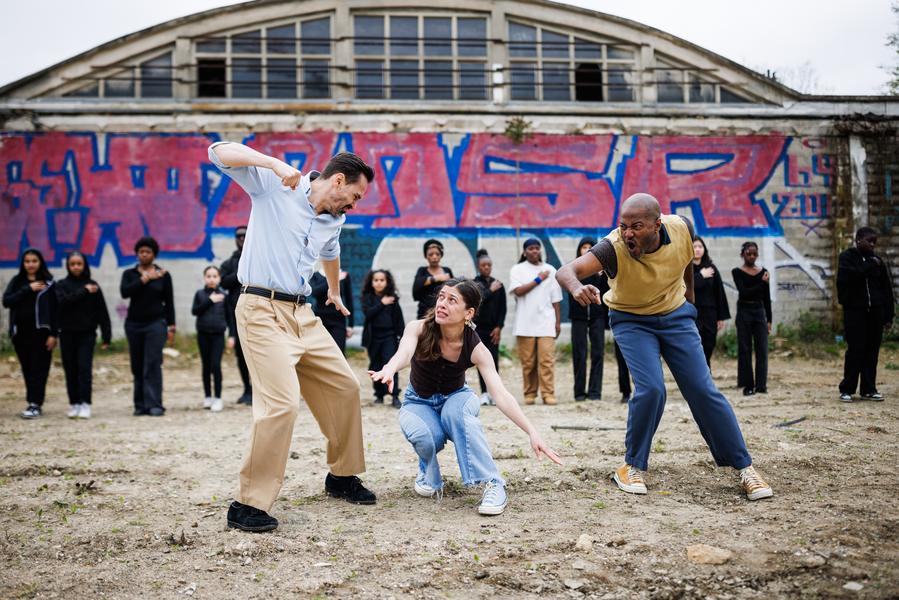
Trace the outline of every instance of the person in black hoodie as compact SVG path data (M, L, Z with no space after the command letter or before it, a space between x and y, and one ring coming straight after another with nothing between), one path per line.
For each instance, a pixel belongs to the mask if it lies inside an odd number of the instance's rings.
M735 321L737 330L738 350L738 386L743 388L743 395L748 396L758 393L767 393L768 349L768 336L771 332L772 314L769 280L770 276L767 270L756 266L758 255L758 247L755 242L747 241L741 246L741 256L744 261L743 265L732 270L733 279L738 291L737 313ZM753 375L752 360L753 346L755 350L755 372Z
M851 402L860 378L860 393L862 399L882 401L884 396L876 389L876 371L883 331L892 327L895 305L892 282L885 261L873 253L877 240L877 232L868 226L858 230L855 236L855 247L843 251L839 257L836 283L839 303L843 306L844 318L844 334L847 345L844 366L844 376L839 385L840 401Z
M477 334L493 358L495 366L498 372L498 356L501 333L507 312L506 292L502 282L492 277L492 260L485 249L479 249L476 256L478 274L474 279L481 287L482 302L474 319ZM495 405L494 401L487 391L486 382L478 372L481 389L481 404Z
M696 323L701 339L706 360L709 367L712 354L716 345L717 334L724 326L724 321L730 318L729 306L720 274L717 268L712 262L707 248L702 238L697 236L693 243L694 252L693 267L693 275L695 302L697 313Z
M574 401L600 400L602 393L603 363L604 355L604 335L608 313L604 305L592 305L582 306L569 295L569 318L571 325L572 364L574 375ZM586 235L578 243L576 258L587 252L597 243L595 238ZM599 274L593 274L580 282L585 285L589 284L600 288ZM587 375L587 359L588 349L590 357L589 379Z
M428 311L434 307L436 302L436 296L442 284L453 277L453 273L451 269L440 264L444 254L444 246L438 239L428 239L423 246L423 253L429 265L419 267L414 277L412 293L414 300L418 302L416 319L423 319Z
M53 288L54 283L43 256L37 249L29 248L23 252L18 273L9 283L3 295L3 306L10 309L9 324L9 334L21 366L26 386L26 399L28 406L20 415L23 419L33 419L41 417L52 354L57 342L57 297Z
M151 236L138 239L134 249L139 261L138 265L123 272L120 287L121 297L130 301L124 326L129 348L131 367L134 383L133 399L135 416L163 416L165 411L163 406L162 351L165 344L173 342L175 331L175 317L172 280L169 273L154 263L159 251L158 243Z
M365 317L362 340L362 345L366 348L369 358L369 373L380 371L397 351L399 340L403 334L405 325L393 276L389 270L378 269L367 273L363 283L362 296L362 306ZM375 404L382 404L389 387L382 382L374 381ZM392 406L398 409L401 405L399 398L400 392L398 375L395 373L392 388Z
M108 349L111 339L111 326L109 314L102 291L96 281L92 280L90 268L84 255L76 251L69 254L66 259L67 277L55 285L59 308L59 341L70 407L68 418L91 418L92 394L92 366L96 340L96 330L99 325L101 331L102 349Z
M340 269L339 276L339 289L342 302L349 312L349 316L345 316L332 304L327 304L328 294L328 283L326 277L321 272L315 272L310 279L311 295L314 299L313 311L315 315L319 317L328 332L337 344L343 354L346 355L346 342L353 335L354 321L354 308L351 278L348 272Z
M235 242L237 248L230 258L223 262L220 268L221 276L221 285L228 293L226 300L226 309L228 316L229 332L228 347L235 350L236 360L243 385L243 393L237 401L237 404L252 405L252 388L250 376L236 327L235 310L241 291L241 284L238 278L238 268L246 235L247 227L242 226L235 229Z
M220 287L220 270L215 266L211 265L204 269L204 287L195 293L192 306L192 314L197 317L196 322L197 340L201 358L202 370L202 379L205 396L202 408L219 413L224 407L221 397L222 383L222 373L221 364L225 343L224 335L228 325L228 318L226 302L227 292ZM211 378L214 383L214 392L210 383Z

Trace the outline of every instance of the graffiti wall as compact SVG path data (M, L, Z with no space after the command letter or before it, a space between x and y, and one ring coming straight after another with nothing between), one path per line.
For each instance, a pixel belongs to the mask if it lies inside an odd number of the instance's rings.
M826 140L769 135L716 137L600 135L535 135L519 146L498 135L421 133L399 134L318 132L308 133L264 133L240 140L265 153L275 155L303 170L323 166L329 156L341 150L353 150L375 167L377 175L369 193L350 217L343 237L344 263L357 283L372 265L392 268L405 295L403 307L414 315L410 294L413 270L423 263L418 242L435 235L447 240L446 262L458 273L474 275L473 254L482 245L493 255L496 275L505 280L519 253L516 240L532 234L543 239L548 260L556 264L572 259L576 242L582 234L603 235L615 226L621 201L636 192L652 193L666 210L691 217L723 272L738 264L737 248L746 238L760 241L762 260L773 273L778 320L790 320L802 307L827 306L830 287L832 157ZM55 133L0 133L0 272L6 282L17 267L21 250L31 245L42 250L59 276L64 255L75 248L86 254L113 299L122 268L134 263L133 243L143 235L153 235L163 248L158 261L175 273L182 329L190 329L188 306L204 265L223 261L233 249L232 230L247 221L251 205L246 193L208 162L207 145L222 138L216 134L109 134Z

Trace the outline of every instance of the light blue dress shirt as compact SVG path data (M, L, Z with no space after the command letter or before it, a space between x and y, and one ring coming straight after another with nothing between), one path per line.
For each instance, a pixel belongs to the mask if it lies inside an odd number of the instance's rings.
M311 293L310 281L316 261L338 259L340 252L339 235L346 216L335 217L327 213L317 215L309 200L312 180L320 174L314 170L302 176L297 191L282 185L279 177L271 169L255 167L226 167L215 153L215 147L229 142L216 142L209 147L208 155L212 163L237 183L250 196L252 203L247 232L238 268L238 279L241 284L262 287L295 295Z

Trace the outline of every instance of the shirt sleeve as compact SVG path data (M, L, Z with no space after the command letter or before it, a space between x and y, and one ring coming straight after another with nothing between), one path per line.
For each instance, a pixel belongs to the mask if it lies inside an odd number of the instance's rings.
M611 241L607 238L603 238L589 251L599 260L604 272L609 279L614 279L617 274L617 256Z
M334 235L324 244L320 252L320 258L324 260L332 260L338 258L340 254L340 248L339 239L341 228L338 228Z
M281 181L272 170L253 166L243 167L228 167L220 160L215 151L215 147L232 142L222 141L224 142L216 142L209 146L208 155L211 162L220 170L232 179L255 200L264 197L279 186Z
M510 289L513 290L528 282L521 279L524 275L524 270L519 268L518 269L518 265L512 267L510 271Z
M552 272L547 279L551 282L550 291L550 298L552 303L562 302L563 294L561 288L557 281L555 277L556 272L554 268Z

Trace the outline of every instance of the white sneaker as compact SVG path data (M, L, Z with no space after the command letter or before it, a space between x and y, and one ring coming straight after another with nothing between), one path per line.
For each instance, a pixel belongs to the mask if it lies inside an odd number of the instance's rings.
M214 399L211 397L206 397L203 402L203 408L206 409L211 409L213 405Z
M483 497L478 509L478 513L482 515L493 516L502 514L507 504L507 496L504 489L504 486L493 482L488 482L485 486Z
M852 395L844 392L840 394L840 401L843 402L850 403L854 400L852 400Z
M480 401L480 405L489 405L490 403L490 397L488 393L487 392L483 392L479 397Z
M74 419L79 417L82 404L72 404L69 409L67 413L67 418Z
M80 410L76 418L83 419L91 419L91 405L85 403L80 405Z
M416 494L422 497L429 498L433 497L437 490L431 486L424 482L424 478L420 476L415 480L414 486L414 490Z
M213 412L221 412L223 409L223 400L220 398L214 398L211 403L210 410Z

